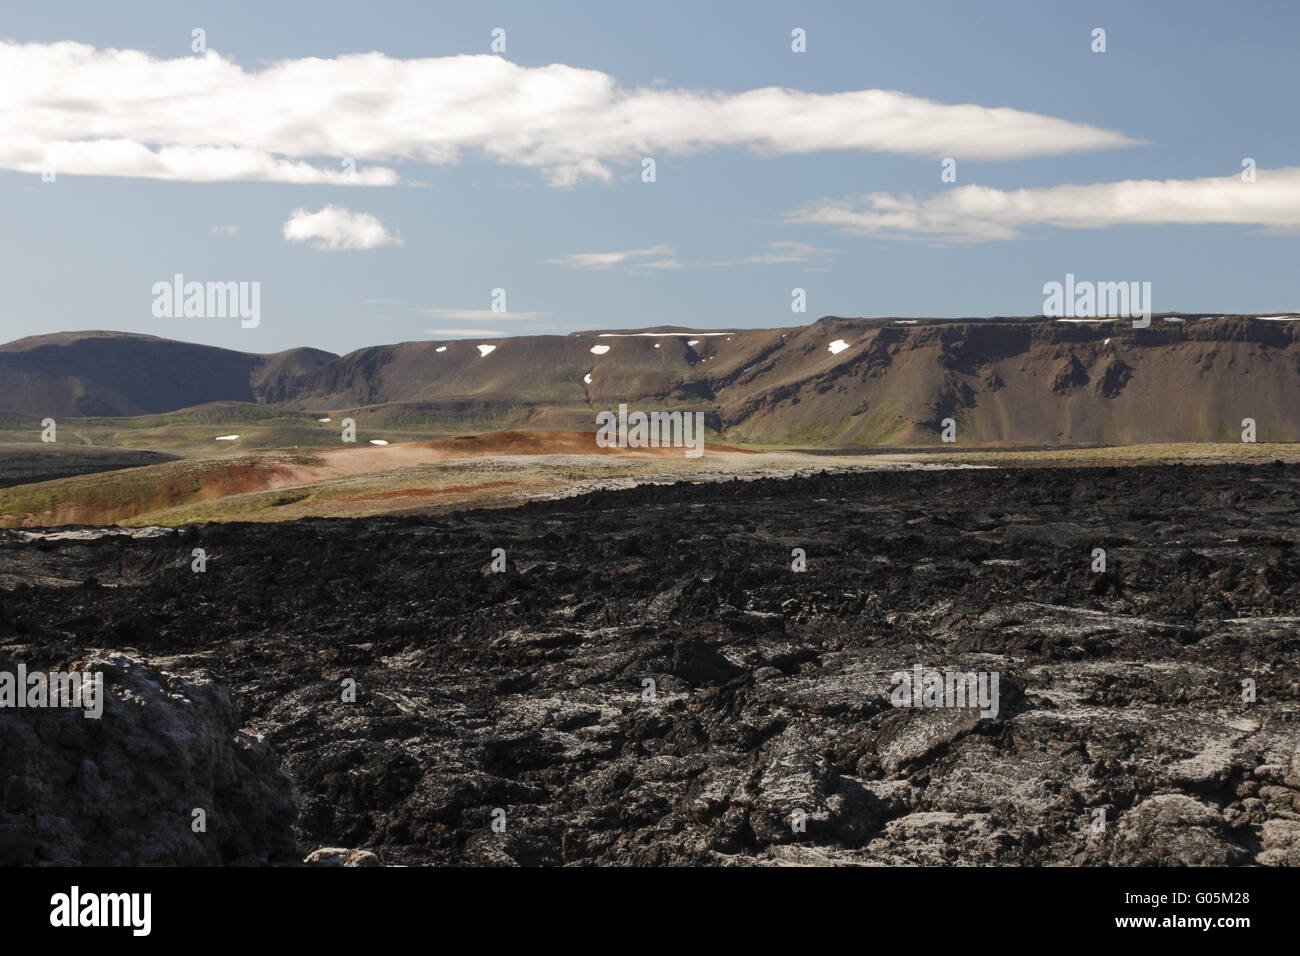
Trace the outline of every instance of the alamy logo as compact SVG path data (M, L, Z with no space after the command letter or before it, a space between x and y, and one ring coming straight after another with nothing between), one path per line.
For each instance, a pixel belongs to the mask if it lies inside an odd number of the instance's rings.
M82 893L77 885L73 885L68 893L56 893L51 898L50 925L56 927L131 927L134 937L148 936L151 931L151 914L152 902L150 893Z
M935 708L979 708L981 717L996 717L999 711L999 672L963 672L927 670L917 663L911 672L895 672L891 678L891 704L896 707Z
M1044 302L1043 313L1047 317L1064 318L1129 317L1134 319L1133 328L1147 328L1150 324L1152 301L1151 282L1108 282L1076 281L1074 274L1067 274L1064 283L1051 281L1043 285Z
M154 297L151 314L157 318L240 318L242 328L257 328L260 324L260 281L201 282L184 280L183 274L176 273L171 282L161 281L154 283L151 290Z
M0 671L0 709L72 708L81 709L87 719L98 719L102 716L104 703L103 690L104 682L103 673L84 674L80 672L28 672L24 664L18 664L16 672Z
M599 427L596 437L598 447L640 448L653 447L680 447L684 449L684 458L698 458L704 454L704 412L650 412L636 411L628 413L626 404L619 404L617 414L605 410L597 414L596 422Z

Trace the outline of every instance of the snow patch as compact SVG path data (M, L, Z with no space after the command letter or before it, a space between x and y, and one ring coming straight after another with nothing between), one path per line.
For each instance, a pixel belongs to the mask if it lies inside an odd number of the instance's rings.
M596 345L591 348L590 352L598 355L602 355L610 351L610 346L606 345Z
M442 346L435 349L435 351L439 353L444 352L447 350L447 346Z
M831 342L828 346L828 350L833 354L837 354L843 351L849 347L848 343L841 339L838 339Z
M480 353L481 357L485 357L496 349L496 345L481 345L476 346Z
M590 373L584 374L583 380L584 384L590 384L592 380L592 377Z
M372 439L369 443L372 445L377 445L381 446L390 444L385 440Z
M217 436L215 440L222 441L230 441L238 439L241 436L237 434L233 434L231 435L221 436Z
M332 420L331 419L330 417L326 417L318 419L318 422L324 423L328 423Z

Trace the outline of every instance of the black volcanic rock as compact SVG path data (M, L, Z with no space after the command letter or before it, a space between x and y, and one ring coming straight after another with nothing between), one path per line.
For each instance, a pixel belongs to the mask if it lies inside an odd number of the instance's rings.
M248 728L276 749L301 795L297 844L331 862L343 847L372 852L386 864L795 863L1184 865L1300 865L1300 687L1295 678L1300 610L1300 475L1294 466L1217 466L884 472L694 485L654 485L511 509L428 517L227 525L61 536L0 531L0 652L29 664L72 659L104 646L171 674L206 669L236 697ZM237 721L216 686L194 678L162 678L132 663L141 696L101 744L4 741L0 850L14 859L58 852L89 862L97 840L119 855L145 843L110 841L82 780L114 786L120 806L148 812L158 857L228 862L270 852L285 831L270 759L240 753ZM1000 674L998 714L985 718L959 708L900 708L891 700L892 676L914 668ZM219 851L188 839L179 811L211 799L238 838ZM1110 587L1098 588L1090 550L1106 547ZM486 571L494 547L508 550L508 573ZM189 570L193 547L211 555L205 574ZM170 757L139 761L115 742ZM794 547L807 549L807 571L790 570ZM65 819L46 833L14 822ZM157 736L176 723L187 731L168 742ZM11 789L26 776L41 782L38 790Z
M135 656L91 651L76 661L62 660L37 649L21 655L29 671L62 670L104 674L103 715L94 719L78 708L0 708L0 865L249 865L298 861L292 826L297 812L296 794L273 749L258 736L243 729L228 690L204 676L181 677L146 665ZM0 672L17 673L16 660L0 650ZM202 830L195 830L195 810L203 811Z

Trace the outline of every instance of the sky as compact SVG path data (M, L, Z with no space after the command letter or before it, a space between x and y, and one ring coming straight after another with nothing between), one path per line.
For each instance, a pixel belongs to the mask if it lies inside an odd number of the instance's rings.
M705 329L795 326L823 316L987 316L1040 314L1045 282L1077 280L1151 282L1154 311L1266 313L1300 310L1300 129L1294 76L1300 5L1292 2L834 2L476 3L70 3L10 4L0 17L0 341L59 331L112 328L262 353L305 345L337 352L392 342L674 325ZM184 281L258 283L259 318L156 315L156 283ZM806 312L791 310L801 288Z

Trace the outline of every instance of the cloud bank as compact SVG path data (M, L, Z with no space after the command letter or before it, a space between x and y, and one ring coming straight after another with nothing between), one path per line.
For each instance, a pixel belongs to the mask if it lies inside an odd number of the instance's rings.
M378 52L279 61L259 70L248 70L214 52L162 61L138 50L101 49L75 42L27 43L4 41L0 43L0 168L38 173L49 164L60 174L121 176L204 182L241 180L381 186L401 182L394 170L373 163L408 161L446 165L470 155L537 170L554 186L613 179L613 166L633 163L647 155L681 155L737 146L772 155L847 150L984 160L1047 156L1133 145L1122 133L1010 108L944 104L885 89L820 94L769 87L737 93L652 87L624 88L609 74L560 64L528 68L488 54L399 60Z
M829 225L851 234L901 239L935 238L951 241L986 241L1018 238L1026 227L1044 225L1073 229L1095 229L1134 224L1228 224L1256 226L1275 231L1300 230L1300 167L1258 170L1255 182L1244 182L1240 175L1188 180L1128 180L1119 182L1008 190L968 184L925 199L883 192L816 201L786 215L787 222Z

